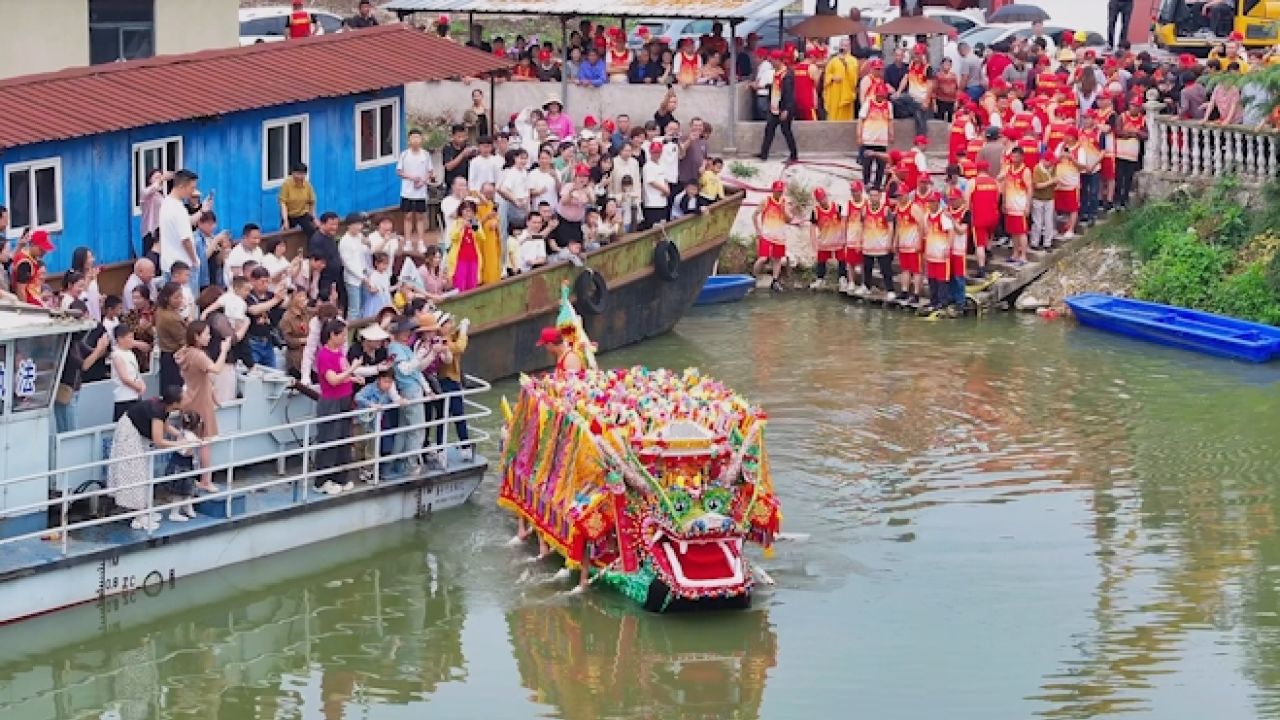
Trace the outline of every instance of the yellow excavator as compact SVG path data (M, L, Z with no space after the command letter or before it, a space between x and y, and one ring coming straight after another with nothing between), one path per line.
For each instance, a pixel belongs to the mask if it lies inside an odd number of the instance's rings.
M1203 55L1215 46L1223 44L1234 31L1243 37L1242 44L1247 48L1266 48L1280 44L1280 0L1162 0L1157 17L1155 39L1158 46L1172 52L1186 52Z

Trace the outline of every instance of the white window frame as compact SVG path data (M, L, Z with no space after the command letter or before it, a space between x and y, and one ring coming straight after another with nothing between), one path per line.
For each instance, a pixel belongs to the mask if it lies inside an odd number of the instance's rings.
M63 189L63 179L61 163L61 157L53 157L8 164L4 165L5 207L13 208L10 192L9 177L14 172L26 171L33 178L35 172L42 169L53 168L55 176L56 221L52 224L25 226L15 226L10 228L10 232L17 233L27 230L43 229L49 232L59 232L63 230L64 218ZM33 193L31 200L33 204L28 208L31 219L36 220L38 202L34 194L35 183L31 182ZM12 218L12 209L9 214Z
M363 102L355 105L354 114L354 143L355 165L356 169L360 170L397 163L401 152L401 129L400 98L394 97ZM391 107L393 111L392 130L393 146L392 151L389 155L372 160L363 160L360 155L361 151L361 113L370 110L378 111L387 106ZM380 113L375 112L375 119L380 118ZM379 135L375 132L375 140Z
M141 196L146 178L138 176L139 168L138 160L141 153L151 150L160 150L162 159L167 157L167 146L171 143L176 143L177 147L175 167L169 168L163 166L163 162L161 169L166 171L175 172L183 167L184 143L184 137L179 135L138 142L133 144L131 150L131 181L135 185L130 189L134 196L132 200L132 213L136 216L141 215Z
M284 176L277 180L268 178L269 159L268 154L268 135L271 129L280 128L284 130L286 142L288 135L288 126L300 122L302 126L302 144L301 161L310 167L309 113L271 119L263 122L261 135L262 187L268 189L280 187L289 176L287 150L284 165L285 172Z

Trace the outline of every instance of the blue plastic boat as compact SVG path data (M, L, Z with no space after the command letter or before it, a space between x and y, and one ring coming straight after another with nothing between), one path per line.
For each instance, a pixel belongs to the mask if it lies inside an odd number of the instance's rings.
M756 282L754 276L743 274L733 274L729 275L713 275L709 277L696 298L694 305L706 305L741 301L755 286Z
M1093 293L1070 297L1066 302L1076 317L1083 325L1146 341L1218 356L1258 363L1270 361L1280 352L1280 328L1236 319L1211 313L1148 302Z

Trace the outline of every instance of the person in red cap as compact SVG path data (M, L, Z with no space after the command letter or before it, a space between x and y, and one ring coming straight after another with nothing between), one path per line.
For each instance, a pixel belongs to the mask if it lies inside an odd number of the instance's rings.
M920 177L927 177L929 172L927 159L925 151L930 143L926 135L918 135L914 138L912 147L905 154L905 159L913 168L914 172L908 180L908 187L914 189Z
M987 256L986 251L1000 221L1000 190L998 182L991 172L991 165L987 160L979 159L975 162L976 174L970 186L968 203L971 215L971 228L978 262L977 277L985 277Z
M10 267L10 291L23 303L43 307L41 293L45 280L46 269L44 259L47 254L53 252L54 246L49 237L49 233L41 228L31 232L25 245L14 254Z
M952 223L950 269L949 267L951 298L951 307L955 312L950 314L957 316L964 313L966 298L967 256L969 240L967 217L969 213L964 193L952 187L946 194L946 212Z
M878 263L886 297L893 292L892 211L880 187L874 185L869 188L869 196L862 215L862 243L863 265L861 283L853 289L853 294L860 297L869 295L872 272Z
M1032 169L1032 206L1029 243L1033 248L1051 248L1056 232L1055 193L1057 186L1055 171L1057 156L1051 152L1041 153L1036 165Z
M288 17L288 38L297 39L309 37L315 34L315 25L313 15L304 9L302 0L293 0L292 9Z
M775 180L771 186L771 193L761 202L753 216L753 223L757 236L757 257L753 266L753 275L759 276L766 263L770 263L772 277L771 290L779 293L783 289L779 281L783 260L786 254L786 229L793 221L793 215L784 195L785 183L781 180Z
M902 271L900 286L904 300L910 304L919 304L923 284L921 262L922 230L928 199L932 194L931 182L927 174L918 176L915 189L907 192L904 182L904 191L899 194L894 208L895 226L895 248L899 267ZM897 297L891 290L885 300L892 300Z
M769 114L766 120L762 145L758 158L763 161L767 161L776 132L780 127L789 152L789 162L798 161L798 151L791 124L797 114L796 84L793 54L784 54L780 65L775 71L769 97Z
M634 57L627 45L625 33L620 27L612 26L606 32L606 39L608 47L606 54L606 64L610 83L626 83L629 70Z
M1057 183L1054 196L1055 210L1058 214L1066 216L1064 239L1074 239L1074 230L1079 216L1080 202L1081 172L1084 166L1080 144L1080 134L1077 128L1068 128L1063 144L1057 152L1057 162L1055 166L1055 178Z
M923 310L930 311L940 310L948 305L949 283L951 276L951 267L950 258L954 229L954 225L950 216L943 207L940 194L930 193L924 203L920 218L923 229L924 269L929 281L929 303Z
M813 62L822 57L821 51L810 50L805 52L802 58L795 66L796 119L808 121L817 120L818 96L817 97L818 80L821 74L821 66Z
M1011 150L1009 162L1002 170L998 178L1000 185L1003 202L1004 228L1013 241L1011 261L1016 267L1027 263L1027 248L1032 181L1030 169L1025 166L1022 149L1015 147Z
M1120 117L1116 133L1116 149L1117 171L1115 198L1116 207L1127 208L1135 175L1141 167L1143 145L1148 139L1148 128L1145 114L1141 106L1134 104Z
M567 339L559 328L547 326L541 329L536 346L545 348L550 354L554 362L554 373L559 374L567 374L581 372L584 368L584 364Z
M450 19L448 15L442 14L436 20L434 24L434 28L438 37L452 40L449 35L450 29Z
M879 186L885 182L885 156L893 140L893 109L888 100L889 89L882 83L870 85L875 94L862 104L857 130L860 145L859 158L862 167L863 181L868 185Z
M813 191L814 207L810 220L810 239L816 253L815 273L816 278L809 288L814 290L821 289L825 282L827 263L833 260L837 261L838 285L841 291L847 288L847 266L844 259L845 235L847 227L838 204L832 202L824 188L818 187Z
M847 292L854 287L854 274L861 275L863 259L862 248L862 228L863 216L867 203L864 183L859 179L850 182L850 199L846 205L845 216L845 247L839 259L847 265L848 271L847 283L840 287L841 292Z
M685 38L679 42L679 50L676 54L674 60L673 71L676 79L679 84L686 87L697 83L702 67L702 60L695 47L692 38Z
M671 188L666 179L666 174L662 164L665 147L661 141L655 140L649 143L647 157L641 171L643 186L641 190L643 220L639 229L643 230L651 228L667 220L670 206Z
M948 143L948 164L955 164L962 154L967 154L967 147L969 143L977 138L977 130L967 105L962 105L956 109L950 128Z
M910 113L915 125L916 135L926 135L928 130L928 119L934 115L934 102L933 97L934 89L933 72L928 62L927 47L923 44L918 44L913 47L912 58L905 74L901 80L897 89L899 93L895 101L899 106L899 110L905 109Z

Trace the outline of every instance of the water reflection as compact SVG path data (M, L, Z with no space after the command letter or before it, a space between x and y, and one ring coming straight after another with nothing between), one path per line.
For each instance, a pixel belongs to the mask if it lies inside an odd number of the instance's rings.
M195 577L153 597L124 596L121 603L75 609L5 629L0 635L6 658L0 669L0 717L27 720L59 720L88 717L135 719L161 717L208 718L299 717L343 718L347 705L408 704L432 694L441 684L466 679L467 671L460 635L467 609L454 566L423 550L421 532L411 523L314 547L312 551L268 558L225 573ZM14 658L8 651L25 650Z
M591 720L602 717L649 717L676 720L699 718L749 719L759 717L767 673L776 664L777 638L763 609L726 613L663 616L644 614L609 598L596 596L570 605L527 605L507 612L509 634L521 681L536 702L555 707L557 717L566 720Z

